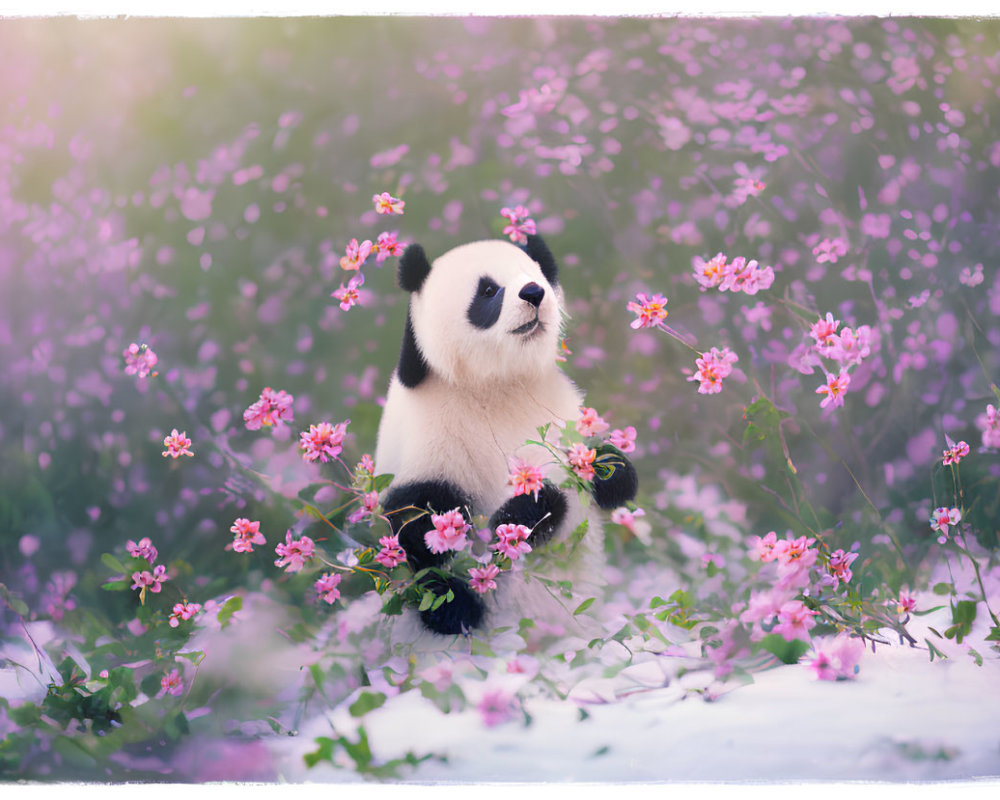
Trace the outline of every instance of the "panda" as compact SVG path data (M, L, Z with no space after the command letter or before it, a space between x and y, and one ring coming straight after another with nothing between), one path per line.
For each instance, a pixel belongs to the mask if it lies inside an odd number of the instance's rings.
M427 567L444 567L452 553L431 553L423 538L431 527L429 514L414 514L413 508L441 514L459 508L469 524L476 513L488 517L491 530L504 523L523 524L533 531L527 541L533 549L570 534L586 518L589 524L571 577L597 584L603 561L603 536L599 520L589 518L575 491L565 493L558 486L551 453L539 445L527 445L541 426L551 425L549 437L557 440L560 428L578 418L584 396L559 367L557 356L565 307L555 259L540 236L529 236L523 247L504 240L477 241L456 247L430 262L420 244L409 245L399 261L398 285L410 295L398 364L390 381L377 436L375 460L380 472L394 476L382 499L383 510L415 573ZM500 573L498 589L485 597L474 591L462 577L431 572L422 585L438 596L453 592L453 600L419 613L418 631L439 635L466 634L484 627L490 615L502 608L534 616L550 597L535 580L529 588L512 573ZM635 498L637 474L624 454L607 444L601 452L614 451L616 467L606 479L594 478L593 495L598 507L610 510ZM508 482L511 459L521 459L550 472L539 495L513 495Z

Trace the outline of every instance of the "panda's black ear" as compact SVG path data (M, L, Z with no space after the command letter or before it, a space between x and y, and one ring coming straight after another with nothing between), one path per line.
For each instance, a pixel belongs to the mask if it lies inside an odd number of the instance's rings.
M428 375L429 367L417 344L409 310L408 309L399 361L397 367L397 375L401 383L406 387L412 389L419 385Z
M558 285L558 268L554 258L544 241L539 235L528 235L525 250L530 257L539 264L542 272L548 282L554 287Z
M418 244L413 244L407 247L400 260L398 271L398 282L401 288L410 293L419 291L430 271L431 265L422 247Z

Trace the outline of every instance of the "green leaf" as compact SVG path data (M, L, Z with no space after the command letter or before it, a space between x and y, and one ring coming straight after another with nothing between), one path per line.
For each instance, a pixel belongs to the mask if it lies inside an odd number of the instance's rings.
M385 694L380 692L361 692L357 700L349 706L348 710L353 717L360 717L384 705L387 699Z
M932 590L935 594L943 595L952 594L954 593L954 588L951 583L944 582L940 582L935 584Z
M101 557L101 562L111 570L116 573L128 573L127 569L116 557L109 553L104 553Z
M1000 627L992 626L989 633L985 638L985 641L1000 641Z
M304 760L308 768L311 768L321 761L332 761L334 750L339 740L335 740L328 737L319 737L314 740L319 747L314 753L308 753L304 755Z
M242 598L239 596L232 596L226 600L222 607L217 614L217 618L222 628L226 628L234 614L242 609Z
M786 641L782 635L772 633L761 639L760 643L763 648L774 655L786 664L795 664L809 649L809 645L804 641L797 639Z
M418 611L422 612L430 609L436 598L435 594L432 591L428 590L424 592L419 605Z
M391 483L394 477L392 474L382 474L375 477L373 481L374 490L380 492L387 488Z
M101 589L108 591L119 591L128 589L130 587L130 583L128 579L113 581L101 584Z
M585 611L592 606L596 599L592 597L585 600L577 606L577 607L573 612L574 616L578 615Z
M387 616L394 616L402 613L404 603L401 595L393 594L383 603L381 613Z
M0 596L16 614L22 617L26 617L29 613L29 609L26 603L18 597L10 592L6 585L0 583Z

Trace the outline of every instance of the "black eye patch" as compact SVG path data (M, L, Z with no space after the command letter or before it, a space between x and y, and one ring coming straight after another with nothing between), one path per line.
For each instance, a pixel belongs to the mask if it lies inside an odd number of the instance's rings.
M481 329L488 329L496 323L501 313L503 303L504 289L491 279L485 276L480 278L475 294L467 310L467 318L472 325Z

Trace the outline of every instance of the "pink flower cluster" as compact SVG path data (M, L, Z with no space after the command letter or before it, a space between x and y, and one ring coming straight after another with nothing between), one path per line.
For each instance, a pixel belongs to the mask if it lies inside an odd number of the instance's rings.
M169 616L169 623L170 627L178 627L181 621L185 621L192 618L202 610L202 605L195 603L186 602L174 604L172 612Z
M498 542L490 547L513 562L521 556L530 553L532 549L527 540L531 533L530 529L524 525L502 524L496 530Z
M157 549L152 543L150 538L146 537L139 540L138 544L132 540L128 540L126 544L126 550L131 557L137 557L146 559L152 565L156 560L158 553Z
M521 245L526 244L528 235L536 235L536 225L529 210L523 206L519 205L512 209L507 207L501 208L501 215L509 221L503 230L503 234L509 237L511 241Z
M342 446L350 420L333 425L325 421L317 425L310 425L310 431L300 434L300 448L303 452L303 459L311 462L319 460L325 463L332 459L336 459L342 451Z
M286 541L277 545L274 552L280 557L274 561L276 567L283 568L289 573L301 571L307 561L314 556L314 543L312 539L306 536L302 536L297 540L293 540L291 531L286 531Z
M592 408L580 407L580 416L575 425L577 432L587 438L599 436L607 431L611 426ZM633 426L628 426L623 429L614 429L604 440L625 453L634 452L637 433Z
M179 696L183 693L184 687L183 680L178 669L173 669L172 671L161 678L161 687L162 691L173 696Z
M812 652L804 657L800 662L813 671L816 679L830 681L853 679L859 670L859 663L864 651L864 643L859 639L844 632L835 637L814 641Z
M822 239L818 244L814 246L812 252L816 259L817 263L825 263L823 262L835 263L848 252L848 243L842 238L837 237L832 239L828 238Z
M186 436L186 432L178 432L175 427L169 436L164 438L163 444L167 449L162 452L163 457L169 456L175 459L181 456L193 456L194 454L189 448L192 443L190 439Z
M158 565L153 568L152 572L145 570L133 572L131 577L133 582L130 588L142 591L146 589L154 593L159 593L162 588L161 584L167 580L166 569L165 565Z
M123 352L123 356L126 360L125 373L129 375L135 375L139 378L143 378L151 374L155 377L158 373L153 370L159 360L155 352L145 344L140 345L132 342Z
M814 391L825 396L820 405L821 409L830 406L834 408L842 407L850 382L849 369L862 363L863 359L870 355L872 346L872 330L867 324L854 329L847 327L839 329L840 321L835 319L832 313L828 313L812 325L809 332L814 341L811 351L821 357L832 360L840 366L836 375L825 369L826 382Z
M342 579L341 573L324 573L320 578L315 581L314 587L319 598L331 605L340 598L340 592L338 587Z
M372 516L378 507L379 503L379 493L377 490L361 494L361 505L355 510L348 515L347 520L350 524L355 524L368 517Z
M258 430L263 426L272 426L279 423L293 420L293 396L284 391L275 391L269 387L265 387L262 391L258 400L245 410L243 416L247 429L252 430Z
M725 254L719 253L707 261L698 256L693 260L694 276L702 291L717 287L720 292L730 291L754 295L773 286L774 272L771 266L760 267L755 259L748 260L740 255L729 262Z
M452 551L460 551L466 548L467 544L466 534L470 527L459 509L456 508L443 514L431 514L431 521L434 527L424 535L425 543L431 553L437 554Z
M738 360L738 356L727 347L721 349L713 347L709 353L705 353L695 361L698 369L694 375L690 376L687 380L692 381L699 381L698 392L704 394L721 393L723 380L731 374L733 364Z
M398 256L403 254L404 244L398 241L398 231L387 231L379 234L375 243L368 239L359 243L356 238L352 238L345 249L345 254L340 260L340 267L346 271L359 271L370 255L374 253L376 257L376 265L380 265L391 256Z
M939 534L937 538L938 543L943 544L948 541L949 533L949 527L957 526L962 518L961 512L958 508L938 507L932 513L930 520L930 525L931 529Z
M569 463L575 473L582 479L586 481L592 481L596 474L593 465L596 458L596 449L589 448L583 443L576 443L570 449L567 455Z
M262 545L267 543L260 531L260 521L251 521L246 518L237 518L230 530L234 535L234 539L226 548L240 553L253 551L253 545Z
M663 294L657 294L650 296L644 293L638 293L635 301L630 301L627 305L627 310L638 316L630 325L631 329L648 328L665 328L665 320L669 313L666 309L667 299Z
M859 554L856 552L846 552L842 549L838 549L830 554L828 563L829 577L832 581L832 586L835 590L841 582L845 583L849 583L853 576L850 566L857 558Z
M406 554L399 542L397 535L380 537L379 543L381 547L380 551L375 555L375 560L385 567L391 569L406 561Z

